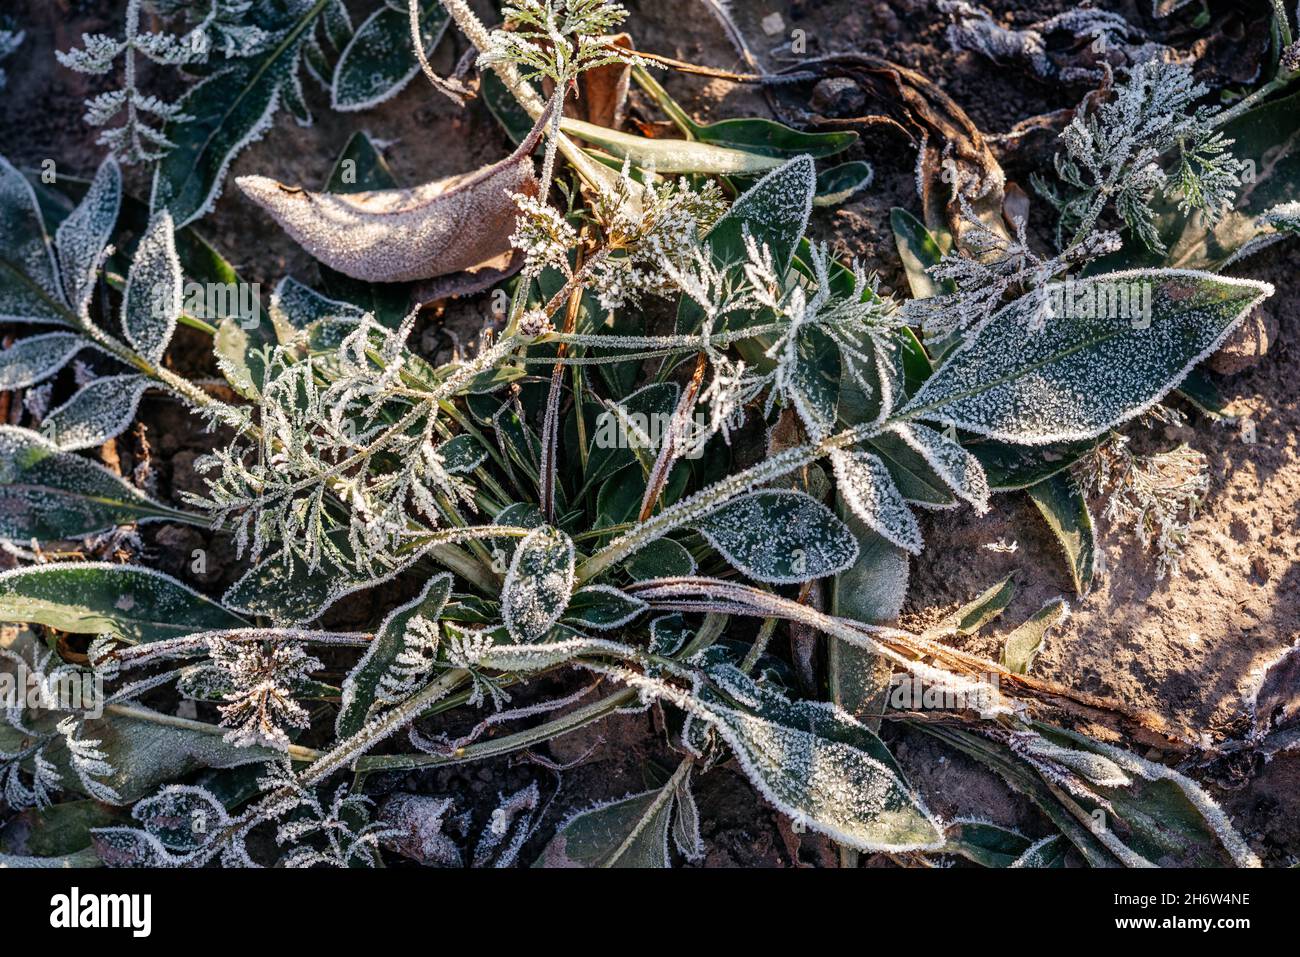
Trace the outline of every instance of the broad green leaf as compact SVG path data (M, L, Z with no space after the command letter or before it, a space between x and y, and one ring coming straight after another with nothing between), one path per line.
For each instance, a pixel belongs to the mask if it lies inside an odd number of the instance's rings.
M1052 835L1035 843L1031 846L1009 866L1015 868L1057 868L1064 867L1064 857L1069 844L1059 835Z
M23 389L43 381L56 373L65 366L78 351L91 344L79 335L68 332L52 332L22 339L0 352L0 391L9 391Z
M979 460L963 448L956 440L922 425L901 423L892 427L892 431L921 456L932 471L956 495L970 504L980 513L987 511L990 494L987 477Z
M958 502L956 495L920 452L895 431L887 430L872 437L865 443L863 448L878 456L886 468L900 495L909 503L935 509L955 508Z
M358 27L341 54L335 68L331 85L331 105L333 109L346 112L365 110L387 101L400 92L421 69L413 53L408 13L382 5ZM440 0L422 3L420 27L426 55L431 55L451 21Z
M674 411L680 395L680 387L675 383L655 383L638 390L616 404L620 411L601 408L589 432L590 440L584 485L590 487L636 461L638 452L645 456L653 456L662 437L662 432Z
M471 472L482 464L487 457L488 453L476 438L468 434L460 434L438 446L437 451L443 459L443 466L450 474L463 474Z
M1068 605L1061 599L1057 598L1045 603L1041 609L1004 638L1002 663L1008 670L1020 674L1027 674L1034 660L1041 649L1047 633L1051 628L1064 622L1069 613Z
M98 563L56 563L15 569L0 575L0 620L40 624L76 634L109 634L134 644L188 635L199 631L247 627L247 621L168 575L139 566Z
M47 541L90 535L113 526L162 519L204 524L205 519L174 510L155 502L95 461L59 449L39 434L11 426L0 426L0 538L18 542Z
M176 145L156 166L151 202L154 211L167 209L179 228L210 212L222 190L229 166L240 152L268 130L283 94L293 82L304 41L331 4L331 0L322 0L310 5L300 2L255 5L250 22L279 37L276 43L265 51L248 58L232 60L190 90L180 102L182 112L193 118L182 122L169 122L163 132Z
M137 246L128 276L123 305L123 327L127 339L143 357L154 363L160 362L173 333L182 308L183 278L175 244L173 222L169 213L164 209L152 221Z
M91 847L91 829L108 826L128 820L121 810L90 800L74 800L43 808L30 808L15 815L0 831L0 854L41 858L55 858L75 853Z
M626 565L627 573L635 580L645 580L654 578L690 576L697 572L697 564L689 551L674 539L662 538L652 542L633 556Z
M128 804L152 794L159 786L202 768L228 768L277 759L278 753L262 747L238 747L223 740L224 729L195 722L180 722L174 716L158 713L138 705L131 705L128 714L110 711L100 718L84 720L76 733L79 740L96 740L114 773L94 780L113 791L119 799L114 804ZM60 741L47 750L50 759L68 787L79 794L85 791L75 770L71 767L66 747Z
M1005 307L984 324L965 344L955 349L901 412L904 417L929 419L1005 441L1036 445L1092 438L1148 408L1179 383L1195 364L1215 350L1254 306L1273 292L1268 284L1183 270L1117 272L1051 288L1073 297L1073 304L1035 333L1028 328L1034 305L1032 294ZM1150 319L1083 318L1083 305L1123 285L1150 284Z
M80 313L91 296L101 263L101 256L112 234L121 204L121 172L115 160L110 157L101 164L83 200L56 229L54 247L67 301Z
M543 636L559 619L570 601L574 584L574 545L566 534L547 525L533 531L518 544L502 587L502 616L512 637L519 642L534 641Z
M70 324L67 307L64 303L55 261L35 194L24 176L0 155L0 320L14 322Z
M830 457L837 483L838 494L857 517L873 530L897 546L918 555L923 547L922 536L915 518L882 460L872 453L835 450Z
M415 598L391 611L380 625L364 656L356 664L343 683L340 709L336 721L336 734L340 740L360 732L380 693L382 680L406 648L406 631L417 616L436 624L451 593L453 578L448 572L430 578Z
M671 785L581 811L564 822L535 863L534 867L596 867L671 868L668 852L669 829L672 824L674 792Z
M870 186L874 176L874 171L871 165L864 161L853 161L834 166L819 173L817 177L817 186L813 201L815 206L836 206L844 202L858 192Z
M960 855L985 868L1004 868L1012 866L1033 844L1030 839L1014 830L983 821L969 820L958 820L947 827L947 841L943 850L947 853Z
M789 383L791 399L811 438L817 441L829 435L836 425L840 395L840 381L843 374L839 347L831 337L817 327L809 325L797 333L796 357Z
M628 624L649 607L645 602L609 585L585 586L575 592L564 614L564 621L579 628L592 628L598 630L610 630Z
M800 156L769 172L738 198L727 212L712 228L705 239L716 262L735 263L745 259L744 235L748 233L761 245L768 245L779 273L787 269L806 229L816 188L815 167L810 157Z
M99 446L123 432L133 421L140 399L151 383L144 375L126 374L102 377L91 381L62 405L50 412L41 425L42 433L61 449L75 450Z
M860 850L938 849L944 841L940 827L903 778L897 764L879 739L866 727L829 704L807 701L790 701L769 688L755 684L730 665L709 669L726 698L708 688L702 689L702 703L708 719L732 749L743 769L760 792L784 813L850 847Z
M991 491L997 492L1015 491L1029 488L1067 469L1098 445L1096 439L1073 442L1029 446L982 439L971 442L968 450L982 463Z
M848 529L830 510L805 493L792 490L763 490L737 497L694 525L729 563L748 576L772 584L799 583L839 572L849 567L858 557L857 543Z
M1093 524L1086 500L1073 479L1068 473L1062 472L1029 488L1028 494L1043 517L1063 551L1067 566L1076 594L1082 596L1089 590L1095 573L1096 549Z
M913 297L920 300L955 291L950 281L939 284L928 274L928 269L938 264L945 253L934 236L922 222L905 209L894 207L891 211L891 224L896 244Z

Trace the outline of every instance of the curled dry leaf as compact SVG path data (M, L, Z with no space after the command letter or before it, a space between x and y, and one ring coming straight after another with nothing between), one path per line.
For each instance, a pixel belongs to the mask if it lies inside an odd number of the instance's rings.
M368 191L345 194L321 193L286 185L264 176L241 176L236 182L246 195L264 208L300 245L324 264L354 279L373 282L406 282L456 274L508 256L517 208L510 194L536 195L538 188L531 155L541 136L545 115L510 157L475 171L407 188Z

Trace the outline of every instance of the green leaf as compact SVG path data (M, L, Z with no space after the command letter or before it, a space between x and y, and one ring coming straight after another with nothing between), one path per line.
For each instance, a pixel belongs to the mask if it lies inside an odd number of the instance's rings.
M970 820L958 820L947 828L947 839L943 853L958 854L983 867L990 868L1004 868L1012 866L1033 844L1030 839L1016 831L987 822Z
M697 564L689 551L674 539L662 538L652 542L634 555L627 563L626 569L630 577L638 581L664 577L681 577L693 575L697 570Z
M75 450L99 446L126 430L134 419L140 399L151 384L150 379L140 373L99 377L83 387L66 402L49 413L41 424L42 433L61 449Z
M38 858L57 858L91 848L91 829L121 823L129 820L121 810L90 800L74 800L43 808L33 808L20 812L7 822L0 832L0 855L14 855Z
M608 630L620 627L629 623L648 608L645 602L609 585L585 586L575 592L563 616L565 622L580 628L593 628L597 630Z
M800 156L771 171L740 196L705 237L715 261L722 263L736 263L745 260L744 234L748 233L761 245L766 244L771 251L778 273L783 273L788 267L806 229L816 188L815 167L810 157Z
M447 440L437 447L438 454L442 456L445 470L452 474L463 474L471 472L482 464L489 453L474 436L464 433Z
M59 281L57 268L36 197L29 182L4 157L0 155L0 320L12 322L70 324Z
M1005 441L1038 444L1089 439L1142 412L1176 386L1195 364L1215 350L1253 307L1273 292L1268 284L1181 270L1152 270L1109 274L1075 282L1071 288L1055 283L1047 289L1073 290L1074 302L1085 302L1123 284L1150 284L1150 320L1081 317L1079 308L1067 308L1035 333L1029 327L1035 307L1033 293L1007 306L980 327L968 342L955 349L901 412L902 417L929 419Z
M1029 488L1067 469L1098 445L1096 438L1082 441L1029 446L989 440L972 441L967 449L982 463L991 491L996 492L1015 491Z
M919 554L923 546L922 536L915 517L894 482L886 465L878 456L865 452L849 452L837 450L832 452L830 457L836 480L838 493L856 516L874 531L895 545L914 554Z
M382 5L360 25L342 51L335 68L331 85L331 105L333 109L346 112L369 109L395 97L421 70L413 53L408 13ZM420 28L426 55L431 55L447 29L450 18L440 1L421 4Z
M22 339L0 352L0 391L12 391L26 388L41 382L58 372L82 349L91 344L79 335L68 332L52 332Z
M176 145L156 166L151 205L156 210L167 209L179 228L210 212L221 192L230 163L250 143L260 138L269 128L284 91L293 84L303 43L332 0L321 0L304 10L302 4L255 6L252 23L280 37L276 45L252 57L227 61L226 65L191 89L181 101L180 110L193 118L183 122L169 122L163 132Z
M430 577L417 597L395 609L384 618L366 652L347 676L342 686L342 698L336 722L336 735L341 740L359 732L375 704L383 677L387 674L406 647L406 631L413 618L418 616L433 622L438 621L451 593L454 578L449 572Z
M969 636L975 634L991 621L997 618L1010 603L1015 593L1014 574L1008 576L983 592L975 599L945 618L937 630L951 628L960 634Z
M0 424L0 538L15 541L48 541L94 534L116 525L163 519L205 523L203 517L187 515L157 503L96 462L61 450L36 432Z
M938 295L954 292L955 287L951 282L937 283L930 275L928 270L941 262L944 252L937 240L921 221L903 208L895 207L891 211L891 223L898 252L902 262L913 297L917 299L933 298Z
M726 696L701 688L702 704L710 722L732 749L745 772L764 797L795 820L821 831L840 843L859 850L937 849L944 841L939 825L907 784L884 744L866 727L830 705L818 702L790 701L769 688L754 683L729 664L710 668L710 676Z
M759 581L776 584L799 583L837 573L851 566L858 556L857 543L848 529L830 510L807 494L793 490L764 490L740 496L698 521L694 525L728 562L746 575Z
M1020 674L1027 674L1035 658L1041 649L1047 633L1052 627L1061 624L1068 617L1069 609L1064 600L1058 598L1049 601L1029 619L1005 637L1001 662L1008 670Z
M840 381L843 374L839 347L831 337L815 326L808 325L797 333L796 357L789 383L791 399L812 439L819 440L829 435L836 426L840 395Z
M534 867L586 867L669 868L671 864L668 854L668 840L672 817L674 791L671 783L662 788L631 796L579 812L566 820L535 862Z
M517 546L502 588L502 615L512 638L520 642L534 641L545 635L565 611L573 591L574 581L574 546L568 536L560 530L545 526L531 532Z
M1069 473L1061 472L1029 488L1027 492L1063 550L1071 580L1077 595L1082 596L1089 590L1095 573L1096 549L1093 524L1086 500Z
M566 116L560 123L562 132L599 146L621 160L626 160L643 169L651 169L660 174L690 174L713 175L754 174L782 166L782 159L753 152L682 139L654 139L617 131Z
M842 203L858 192L870 186L874 176L874 171L871 165L864 161L853 161L834 166L819 173L817 177L817 186L813 202L817 206L836 206Z
M152 363L159 363L172 336L181 311L184 280L176 248L172 218L165 209L153 219L137 245L128 274L122 309L123 329L128 342L144 357Z
M133 645L186 635L201 631L247 627L248 622L168 575L144 567L101 563L57 563L15 569L0 575L0 621L36 623L76 634L110 634Z

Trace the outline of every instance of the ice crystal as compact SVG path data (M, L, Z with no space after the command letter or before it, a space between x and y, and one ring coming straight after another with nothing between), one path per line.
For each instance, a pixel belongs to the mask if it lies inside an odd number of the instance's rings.
M224 739L240 748L262 744L282 751L289 746L289 738L285 728L302 729L309 725L309 713L294 699L294 685L324 666L296 643L234 642L215 637L208 640L209 656L227 687L223 696L225 704L221 705L222 726L230 728Z

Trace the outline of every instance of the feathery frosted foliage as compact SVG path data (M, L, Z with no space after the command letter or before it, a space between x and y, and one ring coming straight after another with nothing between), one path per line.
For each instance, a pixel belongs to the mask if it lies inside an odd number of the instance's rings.
M234 642L215 637L208 640L209 656L227 686L220 709L222 726L229 728L224 740L238 747L262 745L284 751L290 743L286 729L303 729L309 725L309 714L294 698L293 685L306 679L311 672L322 668L323 664L295 643Z
M735 498L696 523L695 527L727 561L747 575L760 581L776 584L799 583L837 573L851 566L858 556L858 545L851 532L830 510L802 491L782 490L758 491Z
M112 777L116 772L108 760L108 754L100 747L103 743L102 739L81 737L82 726L77 718L70 716L59 722L58 729L64 736L63 743L68 755L70 764L85 793L96 800L111 804L121 804L122 799L118 792L100 779Z
M89 344L81 337L69 332L53 332L20 340L0 352L0 390L14 390L26 388L43 381L56 373L66 365L76 353Z
M627 18L627 8L609 0L513 0L502 7L502 17L507 29L494 30L490 36L490 46L480 54L480 64L511 63L521 67L525 80L543 76L562 88L584 71L612 63L649 64L646 60L625 49L606 44L602 39Z
M1269 284L1186 270L1160 269L1110 273L1076 281L1057 290L1067 304L1066 314L1034 333L1037 297L1025 296L1000 310L955 351L900 411L901 416L932 420L1006 441L1033 445L1091 438L1149 408L1178 383L1194 365L1216 349L1254 306L1274 291ZM1137 287L1149 294L1149 314L1120 319L1111 291Z
M141 397L150 384L148 377L137 374L126 374L95 379L47 416L42 423L42 433L63 450L75 450L99 446L124 431L132 422Z
M544 849L535 866L548 868L577 867L670 868L669 835L673 822L674 785L595 805L574 814L561 823L556 834Z
M1204 454L1186 445L1149 455L1138 455L1131 450L1129 437L1115 434L1076 468L1089 492L1106 496L1103 516L1108 522L1129 528L1144 548L1155 554L1157 581L1178 570L1184 548L1190 536L1190 526L1210 486L1207 460Z
M369 575L399 566L401 546L441 522L440 495L474 509L470 486L448 471L437 442L438 402L457 394L480 372L493 367L514 347L509 339L486 349L475 359L450 366L439 382L417 390L405 388L406 340L416 319L413 312L396 331L384 328L367 315L333 354L299 360L282 348L271 353L256 416L234 421L243 434L239 443L198 460L197 468L208 477L208 497L189 497L192 503L211 510L217 519L235 525L237 548L257 559L272 543L281 546L279 555L288 568L300 560L313 570L327 563ZM349 513L345 539L328 533L335 527L324 515L330 495L344 503Z
M478 868L491 866L495 868L506 868L514 865L524 844L536 829L536 820L541 804L541 795L536 782L531 782L527 786L504 798L494 811L475 848L471 866Z
M923 539L914 515L892 479L888 469L879 457L869 452L835 450L830 456L840 496L856 516L869 527L894 544L913 554L919 554L923 547Z
M546 525L533 531L518 544L510 564L502 589L502 616L512 637L521 642L534 641L543 636L560 617L568 605L574 585L574 544L564 532Z
M1156 252L1165 251L1156 229L1152 200L1158 194L1177 199L1183 211L1200 210L1212 224L1233 201L1244 165L1228 151L1231 144L1211 123L1217 107L1194 105L1209 91L1205 85L1195 82L1190 64L1151 60L1130 68L1125 79L1115 84L1112 96L1095 111L1080 111L1060 135L1066 152L1056 158L1057 173L1074 194L1058 201L1064 229L1074 231L1076 238L1089 234L1108 205L1146 246ZM1174 170L1168 172L1159 164L1163 154L1176 149Z
M150 362L159 363L173 334L182 308L183 276L175 245L173 222L170 213L165 210L153 217L138 245L128 273L123 306L123 328L128 342Z
M965 229L962 248L948 254L927 272L938 283L951 283L954 291L926 298L907 300L902 310L908 321L921 325L928 340L941 340L956 333L976 329L1006 303L1009 297L1023 294L1024 301L1033 304L1030 330L1041 329L1054 315L1047 285L1070 270L1121 248L1120 235L1110 231L1092 232L1072 244L1056 257L1043 258L1033 251L1026 234L1026 222L1022 219L1015 221L1012 235L990 228L974 213L965 197L959 195Z
M602 191L592 202L592 214L601 228L609 254L592 258L586 270L587 284L607 309L636 303L645 295L667 297L678 291L677 274L695 260L701 238L724 213L726 205L718 184L710 179L697 187L684 177L655 184L639 184L632 179L627 163L612 189Z
M83 200L57 228L54 246L67 300L79 315L84 315L119 211L121 198L121 174L117 163L110 157L101 164Z

